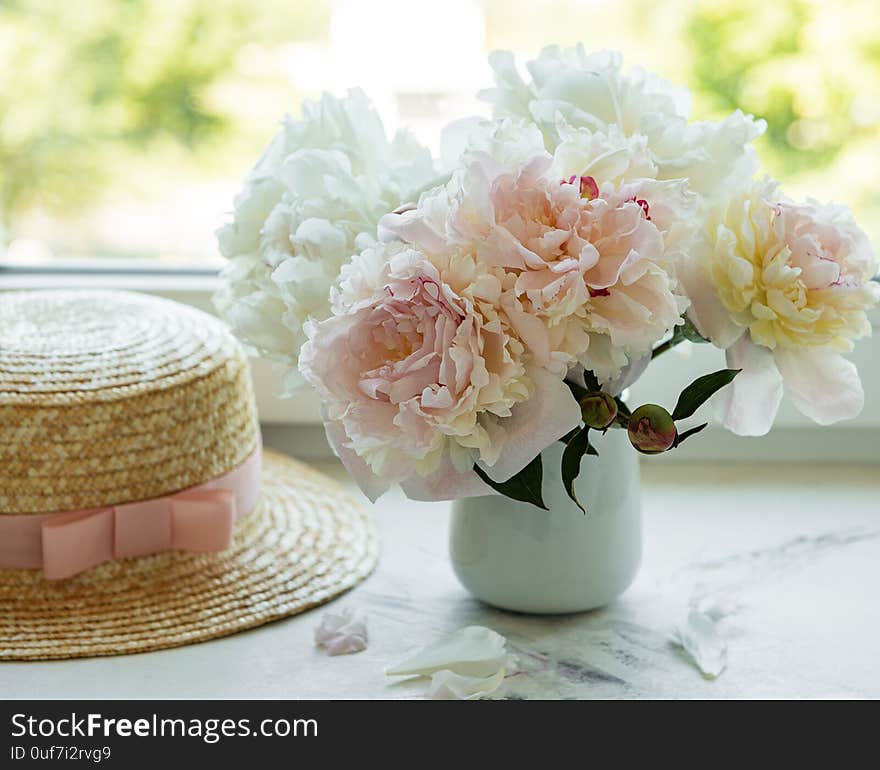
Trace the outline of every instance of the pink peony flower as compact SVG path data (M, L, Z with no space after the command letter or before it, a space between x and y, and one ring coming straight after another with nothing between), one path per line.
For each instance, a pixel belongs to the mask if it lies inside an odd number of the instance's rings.
M309 340L301 353L300 368L306 379L315 386L325 406L325 423L331 444L366 494L374 500L392 483L399 481L410 498L439 499L491 493L471 468L478 459L502 480L516 473L547 446L579 423L579 407L560 379L522 363L522 346L493 321L488 322L469 299L453 289L439 270L417 251L395 243L385 248L367 249L345 269L331 318L308 327Z
M469 254L495 278L502 291L497 303L513 333L524 342L534 363L559 375L578 362L605 382L614 381L631 361L647 354L679 321L687 302L675 292L675 283L666 268L668 246L665 237L679 210L689 206L683 183L640 180L617 183L583 175L559 176L559 167L543 149L536 149L526 158L520 140L515 152L502 142L511 125L501 124L483 150L465 153L463 170L450 185L422 198L417 210L385 216L381 222L383 232L417 245L431 255L454 252ZM639 148L622 143L618 154L634 153ZM662 216L653 218L655 202Z

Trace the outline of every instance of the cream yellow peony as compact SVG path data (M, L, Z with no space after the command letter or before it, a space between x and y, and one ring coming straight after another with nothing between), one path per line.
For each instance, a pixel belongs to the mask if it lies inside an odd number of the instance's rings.
M762 435L770 429L785 388L800 411L822 425L856 416L861 411L864 396L855 366L840 355L852 349L854 340L872 333L866 313L880 298L880 286L871 280L878 268L868 240L845 207L814 202L796 203L783 196L776 181L764 179L711 214L704 235L688 258L683 261L679 274L692 303L688 313L699 332L727 351L728 365L744 371L718 398L723 424L742 435Z

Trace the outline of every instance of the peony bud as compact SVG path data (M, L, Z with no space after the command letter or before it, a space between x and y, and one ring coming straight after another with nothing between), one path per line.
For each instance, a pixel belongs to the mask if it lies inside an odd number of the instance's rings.
M603 430L609 427L614 421L618 412L617 405L613 397L606 393L598 391L589 393L581 398L580 403L582 417L586 426L599 430Z
M660 406L652 404L646 404L635 410L629 420L628 433L632 445L640 452L647 454L655 454L663 452L671 448L676 440L677 430L672 417L667 410Z

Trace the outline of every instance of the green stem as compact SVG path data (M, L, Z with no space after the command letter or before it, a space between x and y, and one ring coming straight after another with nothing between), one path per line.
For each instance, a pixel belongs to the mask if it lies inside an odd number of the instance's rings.
M674 347L684 340L684 337L675 334L670 339L654 348L652 352L652 360L667 351Z
M687 318L683 318L683 323L676 326L670 339L654 348L652 352L652 360L661 354L674 347L684 341L689 341L695 343L704 343L710 341L701 335Z

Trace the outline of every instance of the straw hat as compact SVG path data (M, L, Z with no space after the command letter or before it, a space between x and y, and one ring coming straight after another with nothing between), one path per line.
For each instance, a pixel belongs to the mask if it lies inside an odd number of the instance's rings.
M171 647L231 634L315 607L354 586L370 573L377 561L377 538L371 519L336 483L288 457L262 450L247 360L240 346L219 321L199 311L165 300L122 291L0 292L0 659L46 659L120 654Z

